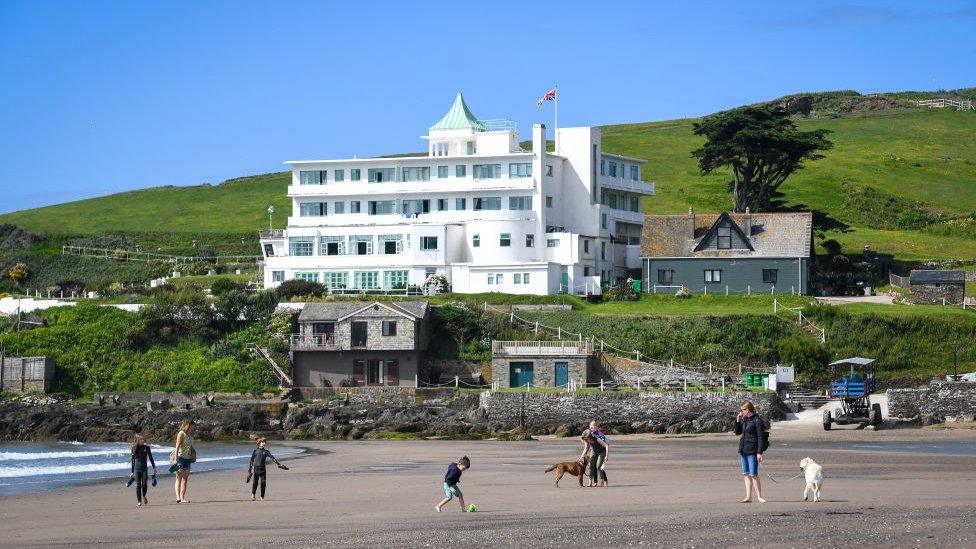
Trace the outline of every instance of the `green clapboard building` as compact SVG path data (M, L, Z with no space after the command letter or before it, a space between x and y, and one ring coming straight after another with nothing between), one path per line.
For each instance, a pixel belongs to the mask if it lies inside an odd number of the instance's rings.
M692 294L807 294L809 284L809 266L812 244L812 212L697 214L690 209L688 215L646 215L641 242L641 256L644 291L658 293L676 293L682 287Z

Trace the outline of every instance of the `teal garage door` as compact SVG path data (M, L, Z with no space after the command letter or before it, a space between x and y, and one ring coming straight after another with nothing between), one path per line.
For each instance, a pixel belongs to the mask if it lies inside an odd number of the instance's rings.
M567 362L555 362L554 383L556 387L566 387L569 381L569 368Z
M534 366L532 362L510 362L510 387L525 387L527 383L534 384Z

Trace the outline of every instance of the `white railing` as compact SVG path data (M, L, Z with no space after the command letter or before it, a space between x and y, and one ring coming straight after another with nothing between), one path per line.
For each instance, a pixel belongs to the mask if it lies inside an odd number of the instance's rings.
M654 195L656 191L654 183L620 177L600 176L600 182L601 186L629 192L633 192L648 195Z
M590 340L574 341L500 341L492 340L492 350L493 354L512 356L521 355L589 355L593 353L593 344Z
M774 316L782 312L788 314L795 313L798 327L809 329L811 334L817 336L821 343L826 343L826 337L825 329L816 325L802 314L802 307L787 307L779 304L777 299L774 298L773 307Z
M971 100L954 100L946 98L937 98L939 99L917 100L916 102L918 106L922 106L936 108L940 108L953 107L960 111L975 110Z
M111 259L119 261L140 261L144 262L157 261L180 263L199 262L213 262L219 264L222 260L226 263L234 263L255 262L264 258L259 255L224 255L202 256L183 256L150 252L144 252L136 250L112 249L65 245L62 249L62 255L70 255L102 259Z
M485 120L478 120L490 131L508 131L517 132L517 125L516 121L509 119L489 119Z
M291 334L291 349L338 349L339 347L335 340L334 336L330 336L326 334Z

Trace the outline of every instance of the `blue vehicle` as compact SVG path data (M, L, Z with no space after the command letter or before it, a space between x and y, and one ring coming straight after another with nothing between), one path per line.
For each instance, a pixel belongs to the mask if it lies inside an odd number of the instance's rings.
M830 364L836 369L840 366L850 366L849 374L840 377L831 382L829 390L829 396L839 401L841 405L835 409L833 415L830 410L823 411L823 430L830 430L833 423L841 425L856 424L865 425L870 424L877 428L881 426L883 419L879 403L871 403L870 396L877 388L877 382L874 373L874 367L869 367L875 359L853 357L836 361ZM861 371L855 371L855 366L860 367Z

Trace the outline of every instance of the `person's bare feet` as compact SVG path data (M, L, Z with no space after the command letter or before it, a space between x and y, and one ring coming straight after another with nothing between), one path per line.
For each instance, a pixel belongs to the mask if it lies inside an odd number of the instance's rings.
M437 513L441 512L441 508L438 506L434 506L435 511L439 512Z
M760 503L766 503L767 501L767 500L761 497L758 497L757 500Z
M750 498L746 498L742 500L741 499L740 503L752 503L752 499Z
M252 493L251 499L252 501L256 501L256 496L253 494Z
M149 505L149 501L147 497L146 499L144 496L143 503L146 507L147 506Z

